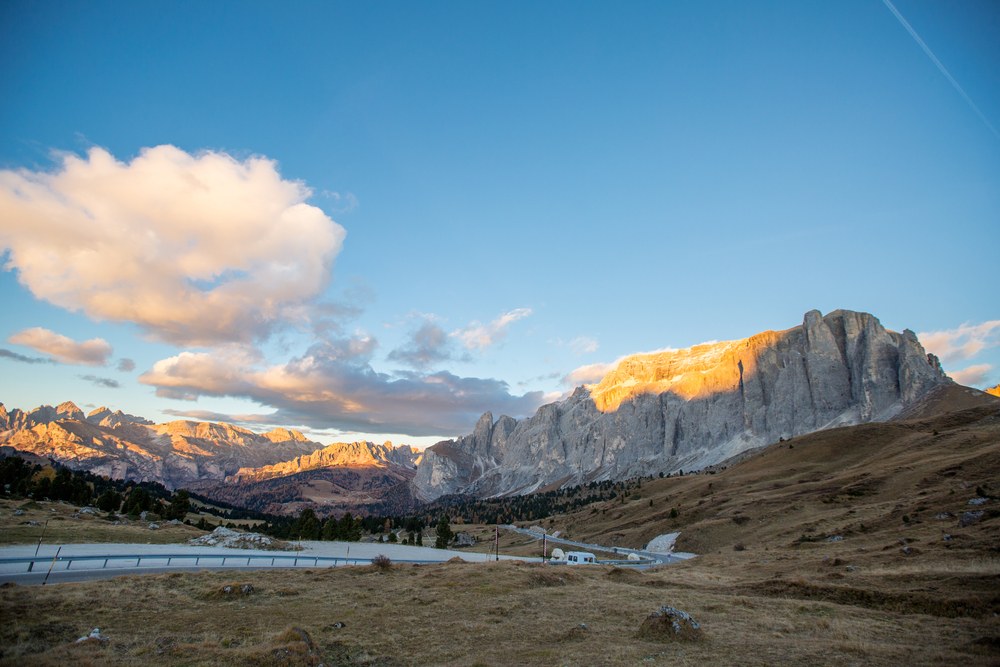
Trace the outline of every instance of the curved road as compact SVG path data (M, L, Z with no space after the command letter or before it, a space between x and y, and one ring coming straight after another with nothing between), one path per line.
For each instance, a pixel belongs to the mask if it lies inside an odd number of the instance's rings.
M552 536L544 535L547 542L562 544L588 550L594 550L618 554L622 554L627 558L629 554L635 554L644 560L651 561L655 564L668 564L680 562L692 558L693 554L668 554L621 547L610 547L596 544L580 542ZM517 527L513 525L501 525L501 528L532 537L537 540L542 540L543 534L539 532Z
M377 555L384 555L398 563L428 563L443 562L456 557L472 562L494 560L493 554L448 550L386 543L302 542L300 551L276 551L250 550L219 547L198 547L181 544L90 544L42 545L37 554L35 545L0 546L0 583L9 582L27 585L44 583L56 583L108 578L129 574L149 574L176 571L221 570L253 570L291 567L308 569L367 564ZM539 562L539 558L500 556L502 558Z

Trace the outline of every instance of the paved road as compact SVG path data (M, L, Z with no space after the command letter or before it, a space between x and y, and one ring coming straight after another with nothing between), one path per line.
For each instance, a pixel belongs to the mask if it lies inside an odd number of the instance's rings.
M219 547L196 547L180 544L145 545L137 544L92 544L42 545L37 554L35 545L18 545L0 548L0 583L37 584L42 582L48 573L48 583L101 579L128 574L148 574L172 571L271 569L285 567L310 568L368 564L375 556L384 555L396 562L423 563L443 562L456 557L472 562L494 560L491 554L383 543L303 542L299 551L270 551L235 549ZM501 555L501 559L540 561L536 558L521 558ZM29 573L28 558L35 560Z
M610 547L602 545L581 542L545 535L547 542L567 545L577 547L584 550L594 550L619 554L626 558L631 554L635 554L643 559L665 564L680 562L692 556L687 553L683 556L653 552L622 547ZM513 525L501 525L502 528L541 540L544 535L539 532L517 527Z

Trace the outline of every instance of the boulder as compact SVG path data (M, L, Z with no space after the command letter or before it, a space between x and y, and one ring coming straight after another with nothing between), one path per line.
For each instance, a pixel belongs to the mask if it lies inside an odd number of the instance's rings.
M702 638L702 630L700 624L688 613L670 606L662 606L643 621L638 633L640 638L664 641L696 641Z

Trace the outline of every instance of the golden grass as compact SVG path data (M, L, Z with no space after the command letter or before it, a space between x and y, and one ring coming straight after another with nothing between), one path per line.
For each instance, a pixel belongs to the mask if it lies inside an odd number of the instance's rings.
M483 564L395 565L387 570L370 567L309 571L248 571L235 580L231 573L178 573L43 587L6 587L0 590L2 665L48 665L68 662L117 665L156 664L364 665L737 664L932 664L983 663L1000 626L991 615L947 617L777 596L745 586L691 584L677 569L643 573L600 566L576 567L501 562ZM665 604L689 611L705 630L701 642L681 645L638 637L639 628L650 613ZM97 626L108 643L75 643ZM240 593L242 583L254 586L251 594ZM234 593L220 593L229 584Z
M157 544L182 543L194 537L205 535L204 531L185 525L174 525L164 521L156 522L160 527L154 531L149 528L150 521L130 521L125 525L115 525L104 518L106 513L95 515L79 514L79 508L63 502L0 499L0 545L13 544L36 544L40 537L45 544L92 543L146 543ZM18 509L25 511L23 515L14 515ZM30 520L40 524L36 526L27 525Z

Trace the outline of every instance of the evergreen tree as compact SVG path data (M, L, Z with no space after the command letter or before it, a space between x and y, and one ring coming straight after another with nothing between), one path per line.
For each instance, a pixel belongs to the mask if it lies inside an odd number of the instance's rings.
M436 535L435 548L444 549L449 545L454 536L450 526L448 518L446 514L442 514L438 522L436 530Z
M300 539L317 540L321 537L322 526L313 509L311 508L306 508L302 510L298 519L293 526L292 536Z
M121 507L122 499L121 495L112 489L107 489L96 499L96 506L101 510L107 512L115 512Z
M331 516L323 523L322 532L322 539L330 541L338 539L338 523L336 519Z
M179 489L174 493L166 510L164 516L169 519L175 519L182 520L185 518L191 507L189 491L183 489Z

